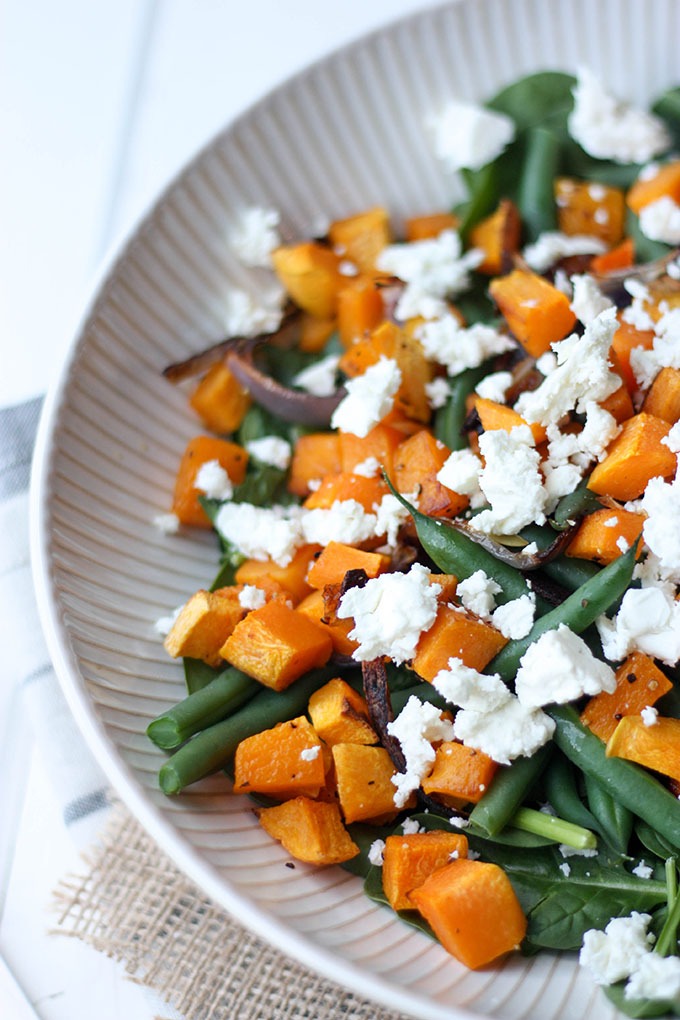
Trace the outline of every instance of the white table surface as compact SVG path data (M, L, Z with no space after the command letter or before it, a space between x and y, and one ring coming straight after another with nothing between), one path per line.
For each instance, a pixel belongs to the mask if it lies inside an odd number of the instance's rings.
M193 153L237 113L300 67L390 19L430 5L419 0L349 0L341 3L295 0L58 0L0 0L0 136L3 140L0 207L0 408L44 393L54 379L100 269L155 196ZM77 941L47 933L55 920L49 909L52 891L61 877L81 868L78 852L64 827L47 768L11 695L12 677L0 674L0 746L13 737L11 804L0 804L0 833L13 849L7 868L0 868L0 951L26 998L12 991L12 978L0 962L0 1017L15 1020L33 1016L47 1020L150 1020L159 1014L144 991L125 978L120 967Z

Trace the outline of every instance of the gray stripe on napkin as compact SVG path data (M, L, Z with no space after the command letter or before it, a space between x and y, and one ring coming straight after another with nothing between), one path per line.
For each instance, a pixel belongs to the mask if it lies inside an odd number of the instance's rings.
M110 807L110 800L108 792L106 788L101 788L78 797L67 804L64 808L62 812L64 823L68 826L99 810Z
M18 405L0 410L0 500L27 489L29 485L31 462L42 402L40 397Z

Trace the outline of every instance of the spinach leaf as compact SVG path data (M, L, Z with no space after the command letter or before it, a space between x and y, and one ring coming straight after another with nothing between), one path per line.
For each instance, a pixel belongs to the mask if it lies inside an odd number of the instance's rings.
M519 131L541 125L561 134L566 134L566 124L567 118L573 107L572 90L576 80L573 76L560 72L547 71L528 75L504 88L486 104L489 108L510 116L515 122Z
M671 134L675 148L680 147L680 86L667 91L656 101L652 107L652 111L659 116L663 118Z
M647 999L643 1000L626 998L624 992L626 983L622 982L602 988L608 999L625 1015L632 1018L651 1018L672 1015L680 1015L680 1001Z
M220 668L211 667L201 660L187 657L184 657L183 662L186 688L189 695L205 687L217 676L224 670Z
M664 861L672 857L678 858L678 848L674 846L667 840L653 829L648 823L638 818L635 828L635 834L642 846L652 854Z

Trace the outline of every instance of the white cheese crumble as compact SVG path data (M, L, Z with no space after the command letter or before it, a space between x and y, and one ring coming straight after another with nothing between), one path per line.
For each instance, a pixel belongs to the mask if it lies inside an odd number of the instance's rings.
M561 871L565 878L569 877L571 873L571 866L565 861L558 866L560 871Z
M223 312L224 329L227 336L249 336L274 332L280 325L285 294L284 288L278 282L274 282L267 288L261 287L256 298L253 294L239 289L230 289L225 293Z
M540 468L541 459L528 424L512 428L509 432L501 429L485 431L479 438L480 452L484 460L484 465L479 474L479 485L491 507L474 517L474 527L479 531L504 535L515 534L531 522L542 524L545 520L546 492Z
M383 272L395 275L406 284L395 310L396 319L404 320L421 315L426 318L431 318L444 314L446 310L445 298L452 297L469 287L469 271L478 266L483 259L483 253L475 248L463 253L462 243L457 231L444 229L436 238L386 246L379 254L376 260L376 268Z
M659 953L649 952L640 958L624 989L624 998L631 999L672 1000L680 997L680 958L673 956L662 957Z
M377 458L373 456L369 456L364 460L353 466L352 473L363 477L370 478L377 476L380 470L380 463Z
M593 235L569 235L556 231L545 231L534 242L526 246L523 250L524 259L531 269L538 273L544 273L563 258L588 254L600 254L606 251L606 246L601 239Z
M457 712L454 722L454 736L466 745L479 749L501 764L508 764L517 757L532 755L553 737L555 722L540 709L531 709L520 703L516 697L511 697L493 711L479 712L467 709Z
M621 430L613 415L592 400L585 407L586 420L582 432L561 432L557 425L549 425L547 429L548 445L543 467L546 489L549 496L548 509L552 510L559 498L572 492L579 482L592 462L603 459L610 443Z
M321 750L321 745L320 744L301 749L300 756L301 760L306 761L313 761L318 757Z
M517 640L529 635L534 623L536 608L536 595L532 592L497 607L492 614L491 621L494 627L500 631L502 635L510 640Z
M244 585L243 589L239 592L238 599L240 605L247 610L255 610L261 608L266 604L266 594L264 590L253 585Z
M415 563L407 573L386 573L370 580L361 588L352 588L341 598L337 614L340 619L354 618L354 626L348 635L359 644L352 657L359 661L371 660L381 655L388 655L397 665L413 658L420 635L434 623L438 606L437 597L441 591L441 585L430 582L430 572L423 565Z
M376 839L371 844L368 851L368 859L371 864L377 867L382 867L384 860L385 841L381 839Z
M392 493L387 493L382 497L381 502L374 507L376 516L375 536L385 536L386 543L390 546L394 546L397 541L399 531L402 526L410 517L410 512ZM417 505L415 494L407 494L408 501L413 505Z
M598 78L588 68L581 68L573 91L574 107L568 118L568 128L571 135L588 154L600 159L608 159L622 163L645 163L670 147L670 138L662 120L654 115L621 102L606 92Z
M644 860L640 860L636 866L631 869L633 874L642 879L648 879L652 878L654 871L652 867L646 864Z
M660 369L664 367L680 368L680 308L674 308L664 312L656 324L650 318L648 326L639 328L654 328L655 332L652 349L632 348L630 361L638 386L644 391L650 386Z
M438 114L429 118L427 125L432 134L435 154L448 171L455 172L463 168L475 170L494 160L515 137L515 126L511 117L464 101L452 101Z
M271 267L271 252L282 243L278 229L280 221L280 215L276 210L262 207L251 207L243 211L229 238L229 246L243 264L252 267Z
M416 819L411 817L406 817L402 823L402 831L405 835L416 834L422 831L425 831Z
M631 588L626 591L617 614L611 620L604 614L595 621L605 656L610 661L621 661L632 651L636 649L669 665L674 665L680 657L680 603L659 587L644 587L639 589Z
M169 535L173 535L178 533L180 528L180 522L178 516L174 513L164 513L154 516L152 523L162 534Z
M501 586L486 574L483 570L479 569L466 578L459 581L456 589L456 593L465 609L485 620L489 620L496 605L494 597L502 591Z
M299 508L274 506L269 509L246 503L226 503L221 506L215 518L214 525L218 533L227 541L236 547L244 556L258 560L273 559L279 566L287 566L291 561L297 549L304 541L301 533Z
M294 386L298 387L315 396L323 397L332 395L336 390L336 376L340 355L333 354L323 358L297 373L292 380Z
M490 357L515 348L515 344L510 337L487 325L479 323L463 328L456 317L450 312L422 324L418 332L418 337L425 353L426 357L445 366L449 375L453 377L466 369L477 367Z
M412 694L400 714L387 727L388 733L399 741L406 763L406 772L396 772L391 779L395 787L394 802L397 807L404 807L410 793L419 788L422 779L430 769L435 759L434 741L453 740L453 727L450 720L443 718L439 709L427 702L422 702Z
M562 704L575 700L585 694L593 696L603 691L611 693L616 689L615 673L609 666L595 657L583 639L564 624L560 624L557 629L547 631L531 644L521 659L515 682L516 694L522 704L528 707L537 708L551 703Z
M292 450L289 442L281 437L272 435L249 441L245 445L247 452L263 463L276 467L282 470L286 470L290 464Z
M437 474L437 480L446 487L460 494L469 496L472 508L485 504L486 499L479 485L479 476L483 466L481 459L471 449L464 449L452 452Z
M680 245L680 206L669 196L663 196L644 206L639 212L639 225L642 232L650 239L673 245Z
M507 371L498 371L487 375L476 387L476 393L481 397L499 403L503 403L505 399L505 395L513 381L513 376L511 372Z
M433 410L437 410L443 407L447 404L451 391L448 379L444 377L437 377L430 382L425 384L425 391L430 406Z
M181 605L173 610L170 614L158 618L154 623L154 630L159 636L164 637L168 634L174 625L183 609L185 605Z
M498 675L483 674L471 667L466 666L459 658L451 657L448 662L448 668L437 673L432 682L434 687L446 700L462 709L478 712L492 712L504 705L512 698L512 694Z
M401 372L395 360L381 356L378 362L370 366L366 372L346 382L347 394L334 411L331 421L332 428L364 438L372 428L392 409L394 397L401 384L402 378Z
M316 508L303 511L300 517L300 529L305 542L326 545L333 540L349 545L356 545L374 536L376 531L377 519L375 514L366 512L358 501L351 499L347 500L337 500L328 508Z
M570 307L578 319L585 325L597 317L600 313L613 306L613 302L601 292L593 277L588 273L572 276L573 295Z
M230 499L233 494L233 485L226 470L221 466L217 460L211 460L203 463L197 472L194 482L194 487L205 494L208 498L220 500Z
M603 931L592 929L585 932L578 962L589 970L596 983L600 985L612 984L629 977L637 967L641 960L649 953L654 937L647 929L651 919L651 915L633 911L629 917L622 917L611 919Z

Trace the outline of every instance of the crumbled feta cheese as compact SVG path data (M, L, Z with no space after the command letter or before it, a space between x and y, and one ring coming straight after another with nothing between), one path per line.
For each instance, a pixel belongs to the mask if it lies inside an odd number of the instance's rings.
M486 620L490 619L495 606L495 596L502 591L501 586L486 574L483 570L479 569L466 578L459 581L456 589L456 593L465 609Z
M642 958L649 954L654 936L647 931L651 919L651 915L633 911L629 917L621 917L610 920L603 932L592 928L585 932L579 958L580 965L588 969L597 984L606 985L614 983L626 978L635 971Z
M653 706L648 705L643 708L640 714L643 721L644 725L648 727L656 724L658 719L658 710Z
M569 235L556 231L545 231L535 241L524 248L522 253L525 261L533 270L539 273L544 273L563 258L586 254L600 254L606 251L606 246L601 239L593 235Z
M203 463L200 467L194 481L194 487L205 494L208 498L220 500L230 499L233 494L233 485L226 470L221 466L217 460L211 460Z
M570 307L579 320L586 325L598 316L605 309L612 307L613 302L601 292L591 274L572 275L573 296Z
M374 536L376 532L377 518L375 514L366 512L358 501L351 499L347 500L337 500L328 508L318 508L303 510L300 519L300 528L305 542L326 545L332 540L349 545L356 545Z
M394 546L397 541L399 531L402 526L410 517L410 512L393 494L389 493L383 496L380 503L375 506L376 516L375 534L379 536L384 535L388 546ZM415 503L415 497L409 493L407 497L411 503Z
M271 252L282 243L278 230L280 219L279 213L275 210L259 207L252 207L243 211L229 238L229 246L244 265L254 267L271 267Z
M552 510L558 499L573 491L593 461L603 459L609 445L619 432L620 427L613 416L598 404L593 401L587 403L584 410L586 418L582 432L561 432L557 425L548 425L547 430L548 444L546 456L543 463L543 472L549 499L548 509Z
M451 453L437 474L437 480L446 487L460 494L469 496L472 507L484 504L485 498L479 484L479 476L483 466L481 459L469 449L465 448Z
M506 393L513 381L512 373L507 371L501 371L488 374L477 386L475 391L480 397L500 403L504 402Z
M453 740L453 726L449 719L443 718L439 709L427 702L422 702L412 694L401 712L387 727L388 733L399 741L406 763L406 771L396 773L391 779L396 788L394 802L397 807L403 807L411 793L419 787L422 779L435 759L434 741Z
M377 476L380 470L380 463L377 458L373 456L369 456L364 460L353 466L352 473L363 477L370 478Z
M673 956L662 956L658 953L648 952L639 959L624 989L624 999L673 1000L680 996L680 958Z
M558 367L548 375L536 390L522 394L514 407L528 422L539 422L544 425L556 424L570 411L584 412L589 404L602 402L621 385L621 378L609 368L609 353L613 336L617 329L616 309L612 307L604 311L587 325L581 338L574 334L553 346L558 362Z
M262 463L276 467L285 471L289 465L291 457L291 444L281 437L271 435L246 442L246 451Z
M616 540L616 545L620 552L624 554L630 549L630 545L624 536L619 536Z
M174 513L165 513L154 516L152 524L161 532L166 535L178 534L180 527L180 522L178 516Z
M455 230L444 230L435 238L387 246L379 254L376 260L376 269L394 275L407 284L394 310L396 318L403 320L421 315L425 318L433 318L446 312L445 298L455 296L469 287L469 271L478 266L483 259L483 253L475 248L463 253L461 238Z
M435 154L448 171L454 172L463 168L476 170L495 159L515 137L515 126L511 117L470 103L456 100L449 103L440 113L429 118L427 125L432 134Z
M636 866L631 869L633 874L642 879L651 879L654 873L654 869L650 866L646 864L644 860L640 860Z
M639 225L643 234L652 240L658 241L673 245L680 245L680 206L669 196L663 196L644 206L639 212Z
M588 154L599 159L608 159L622 163L645 163L669 148L670 140L666 127L659 117L619 101L607 93L593 72L586 68L581 68L573 91L574 107L568 118L568 128L571 135Z
M468 746L479 749L501 764L507 764L519 756L530 756L551 739L555 729L555 722L539 709L530 709L520 703L516 697L512 696L495 710L481 712L465 709L457 713L454 722L454 736Z
M518 640L529 634L534 623L536 608L536 595L532 592L508 602L496 608L491 617L492 624L509 640Z
M603 522L603 526L609 528L616 527L619 522L619 518L614 515Z
M339 262L338 267L338 272L342 275L348 277L353 277L359 275L359 269L357 265L349 260L345 259Z
M430 382L425 384L425 391L430 407L434 410L440 409L447 404L451 391L448 379L444 377L437 377Z
M436 690L450 703L460 708L477 712L493 712L511 699L512 695L508 688L497 675L482 674L473 668L466 666L460 658L453 657L448 660L448 668L437 673L432 682Z
M246 503L232 503L226 502L220 508L215 518L214 525L221 537L236 547L244 556L258 560L272 559L281 567L290 563L298 547L305 541L301 532L299 507L277 507L265 508Z
M632 349L630 363L639 387L644 391L650 386L660 369L664 367L680 368L680 308L674 308L664 312L656 324L650 319L651 324L648 328L654 328L655 336L651 350L638 347Z
M159 636L164 637L169 633L178 618L184 607L183 604L173 610L170 614L159 618L154 623L154 630Z
M557 357L553 351L548 351L536 360L536 367L542 375L547 376L553 372L558 367Z
M352 657L359 661L371 660L381 655L387 655L398 664L413 658L420 635L431 626L435 619L438 607L437 598L442 586L430 582L430 572L423 565L415 563L407 573L386 573L370 580L361 588L350 588L341 599L337 614L340 619L354 618L354 626L349 636L360 643Z
M651 301L651 296L647 287L638 279L631 277L623 281L623 287L631 296L633 300L622 312L622 319L639 330L654 330L655 324L645 306Z
M565 861L558 866L560 871L561 871L565 878L569 877L571 873L571 866Z
M661 439L661 443L665 445L673 452L677 454L680 453L680 421L677 421L671 428L669 432L665 437Z
M303 748L300 753L300 758L304 761L313 761L318 757L321 750L321 744L315 745L307 748Z
M532 433L528 425L520 425L507 432L501 429L485 431L479 438L479 448L485 464L479 474L479 485L491 506L474 518L474 528L485 533L515 534L530 523L544 524L545 518L546 492L540 468L541 457L536 449Z
M283 287L277 283L272 283L268 288L261 287L257 296L243 290L231 289L225 293L223 313L224 329L227 336L251 336L274 332L280 325L285 294Z
M334 411L331 421L332 428L364 438L372 428L392 409L394 397L401 384L402 376L396 360L381 356L378 362L372 365L362 374L346 382L347 394Z
M425 830L415 818L407 817L402 823L402 831L405 835L416 834Z
M368 851L368 859L371 864L377 867L382 867L384 861L383 857L385 846L385 841L381 839L376 839L371 844Z
M659 587L644 587L639 589L629 588L622 598L619 610L611 621L606 615L600 616L596 622L605 657L614 662L623 660L631 651L636 649L669 665L674 665L680 657L680 603Z
M575 856L582 857L594 857L598 856L599 850L591 848L580 849L567 844L559 844L558 848L562 856L566 858Z
M418 337L427 358L431 359L445 366L449 375L453 377L466 369L478 367L490 357L512 349L516 346L508 335L502 333L490 326L480 323L467 327L462 327L456 317L449 312L440 317L424 323L418 331Z
M266 604L266 594L264 590L253 585L244 585L243 589L239 592L238 599L240 605L247 610L255 610L261 608Z
M323 358L297 373L292 380L294 386L298 387L315 396L323 397L332 395L336 390L336 376L340 355L333 354Z
M553 703L562 704L575 700L585 694L595 695L603 691L611 693L616 689L616 678L613 670L594 656L583 639L563 623L556 628L543 633L528 648L521 659L515 682L516 694L522 704L534 708Z

